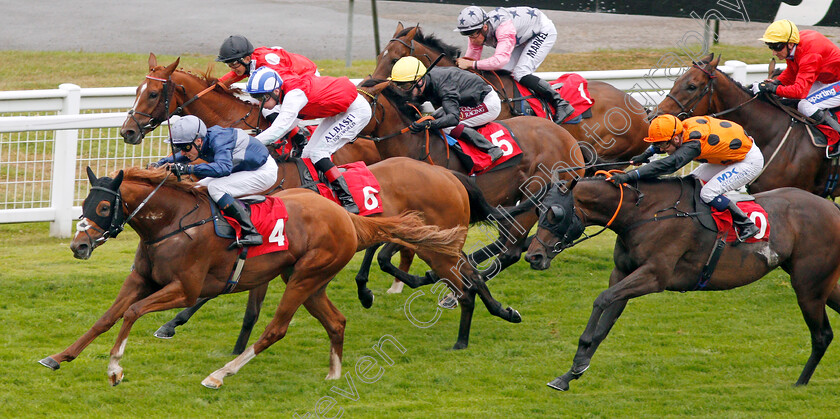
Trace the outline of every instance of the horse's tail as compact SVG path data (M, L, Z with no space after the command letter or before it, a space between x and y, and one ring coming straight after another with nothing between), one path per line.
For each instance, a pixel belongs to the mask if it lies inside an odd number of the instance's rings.
M459 180L467 191L470 208L470 223L493 220L500 221L511 218L523 213L530 211L534 206L530 199L526 199L520 204L514 207L500 208L494 207L489 204L481 191L473 181L465 174L455 171L451 171L454 176ZM541 191L538 196L542 195Z
M359 244L357 250L361 250L380 242L394 242L414 250L423 250L455 256L459 256L466 239L466 227L461 226L448 229L441 229L437 226L425 224L422 213L415 211L407 211L398 216L390 217L365 218L350 213L355 228Z

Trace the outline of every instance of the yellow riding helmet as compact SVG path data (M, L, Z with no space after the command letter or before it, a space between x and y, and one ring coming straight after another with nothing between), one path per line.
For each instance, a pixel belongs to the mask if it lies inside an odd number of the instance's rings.
M665 114L657 117L652 121L649 127L649 136L644 138L644 141L653 143L658 142L669 141L673 136L683 132L683 126L681 121L673 115Z
M396 82L412 82L417 80L424 76L427 70L424 64L416 58L411 56L407 56L399 59L394 65L392 69L391 76L387 79Z
M783 19L774 22L768 26L763 37L758 40L768 43L794 43L798 44L800 40L799 31L795 24L789 20Z

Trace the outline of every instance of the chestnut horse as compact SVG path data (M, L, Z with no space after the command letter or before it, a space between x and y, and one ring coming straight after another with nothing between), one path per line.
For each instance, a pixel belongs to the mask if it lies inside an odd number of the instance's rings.
M614 252L615 267L609 277L609 287L596 298L591 316L580 339L571 370L547 384L557 390L568 390L570 380L578 379L590 365L591 358L622 312L630 299L661 291L728 290L755 282L779 266L789 274L799 307L811 334L811 354L796 384L807 384L833 337L824 306L840 312L840 289L836 286L840 272L840 208L832 202L796 188L783 188L756 194L755 199L768 213L769 240L725 246L715 269L707 282L700 277L716 239L715 233L702 227L697 220L694 198L696 180L692 177L639 181L638 187L617 187L600 176L573 182L568 189L554 184L542 201L543 211L536 236L526 256L534 269L547 269L554 255L578 242L585 226L596 225L605 226L617 234Z
M747 187L751 193L760 192L782 187L796 187L818 195L835 197L840 195L836 179L838 168L832 168L832 160L826 159L824 149L813 146L805 125L792 119L785 111L753 95L751 91L717 69L720 58L710 54L701 61L696 63L677 79L668 95L658 107L658 113L668 113L683 118L702 115L710 115L731 120L743 126L760 148L765 160L765 169L757 179Z
M456 227L466 229L472 221L479 221L498 213L483 203L479 192L465 180L461 181L451 171L407 158L391 158L368 167L380 183L379 198L381 202L384 216L393 216L408 211L418 211L424 214L425 223L443 229ZM388 259L380 259L380 265L386 273L393 275L413 288L434 283L441 278L458 291L459 302L461 306L461 319L455 348L467 348L476 292L492 314L514 323L522 321L519 313L512 308L503 309L501 304L492 297L483 280L469 263L459 263L459 257L421 250L418 254L433 270L422 277L408 274L392 265ZM245 348L252 329L258 317L266 289L258 288L251 291L241 331L233 352L238 355ZM162 338L171 338L175 333L175 328L185 323L208 300L200 300L196 305L183 311L156 331L155 336ZM294 162L278 163L278 183L287 189L300 187L302 183L297 166ZM366 287L367 275L356 277L359 299L366 308L370 307L374 298L373 293ZM366 258L372 257L372 250L379 246L375 245L366 249Z
M97 178L88 167L88 174L92 187L83 204L83 215L70 246L76 258L88 259L95 248L120 232L127 222L139 234L140 240L132 269L113 304L91 329L65 350L41 360L41 364L55 370L64 362L73 360L98 336L108 330L122 317L123 323L109 357L108 375L111 385L118 385L123 378L123 368L118 364L124 353L128 335L134 322L146 313L193 305L199 297L213 297L228 290L228 278L237 259L237 252L228 248L232 240L217 237L214 231L209 196L189 181L177 182L161 169L148 170L136 168L121 171L113 178ZM234 373L252 358L285 336L292 317L301 304L323 324L330 338L330 371L326 379L340 378L345 318L328 299L325 290L329 282L351 259L358 250L382 241L389 241L416 248L418 253L429 252L458 257L466 232L464 227L442 230L424 223L420 213L410 212L395 217L365 218L353 215L326 199L308 191L296 190L276 194L286 205L290 220L283 229L288 241L288 250L264 254L247 260L232 291L239 292L261 286L280 274L287 285L275 315L258 341L232 362L203 381L204 386L215 388L221 386L223 377Z
M261 115L259 105L239 99L228 88L207 75L199 76L177 69L180 57L168 66L158 66L156 56L151 53L148 61L149 73L137 88L137 94L135 102L120 130L120 134L128 144L139 144L145 135L155 129L172 114L194 115L203 120L208 126L219 125L225 127L241 128L247 130L268 128L269 124ZM361 139L343 147L333 154L333 161L338 165L364 160L368 165L381 161L375 147L370 141Z
M530 116L522 116L500 121L505 124L516 139L522 151L522 159L512 165L470 177L490 205L513 205L524 196L526 191L535 191L547 186L555 169L577 167L578 169L564 173L564 179L583 174L583 159L579 143L562 127L546 119ZM411 133L407 129L411 122L420 117L410 105L410 97L387 82L370 79L363 82L359 89L371 103L373 115L369 124L362 130L361 135L367 135L373 138L381 156L385 158L405 156L420 160L425 160L459 172L465 173L463 165L437 133ZM503 233L495 242L470 255L471 263L478 264L497 254L496 264L483 274L490 277L519 260L521 253L525 251L528 232L537 220L537 213L533 211L508 219L499 219Z
M575 124L562 124L563 128L570 132L574 138L589 145L584 150L587 156L594 152L598 159L604 162L626 161L642 152L648 145L642 140L647 134L649 124L645 108L631 96L607 83L598 81L588 81L589 96L595 101L591 109L592 117ZM399 58L410 55L419 59L428 66L442 54L446 55L436 64L442 66L455 66L454 60L460 56L461 49L446 44L436 37L423 34L419 26L406 29L399 22L396 32L377 58L377 65L371 77L381 79L388 77L394 64ZM477 73L493 86L507 106L503 106L499 119L505 119L518 115L514 112L515 104L511 101L516 91L513 78L506 72L482 71Z

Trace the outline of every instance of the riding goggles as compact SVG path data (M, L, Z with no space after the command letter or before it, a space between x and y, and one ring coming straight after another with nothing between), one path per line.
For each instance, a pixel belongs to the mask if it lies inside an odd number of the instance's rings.
M461 31L461 35L470 37L471 38L475 37L481 30L482 29L480 26L479 28L471 30Z
M766 44L772 51L776 51L777 52L781 51L785 48L787 44L785 43L780 42L778 43L766 43Z
M174 144L173 146L176 150L184 152L190 152L193 148L195 146L193 141L192 143L180 144Z

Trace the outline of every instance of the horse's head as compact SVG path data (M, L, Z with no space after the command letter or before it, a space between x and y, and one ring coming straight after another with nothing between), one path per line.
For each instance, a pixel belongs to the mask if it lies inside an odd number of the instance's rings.
M120 130L120 134L128 144L139 144L147 133L152 131L164 121L175 104L173 98L175 86L171 78L180 61L180 57L166 67L158 66L156 56L152 53L149 58L149 73L138 87L135 102Z
M397 28L392 38L377 58L377 64L372 76L379 79L388 78L394 65L401 57L412 56L417 58L428 67L442 54L446 55L437 65L454 65L454 59L460 56L460 49L445 44L439 39L433 36L424 36L419 26L405 29L402 23L398 23Z
M576 210L573 189L577 182L575 179L568 188L562 183L553 182L541 202L542 211L539 218L538 229L534 239L528 249L525 258L534 270L544 270L549 268L552 259L563 250L571 246L575 240L584 233L584 223L578 216Z
M664 113L672 114L681 119L693 116L711 114L715 92L715 83L718 77L717 66L721 57L714 58L714 54L710 54L699 62L695 62L684 74L677 79L667 96L658 106L656 111L651 113L649 119Z
M114 179L106 177L97 178L91 169L87 166L87 174L91 185L91 189L82 206L83 212L80 220L77 224L77 231L70 245L75 257L79 259L88 259L94 249L111 237L116 237L121 231L124 224L125 216L120 188L124 173L122 169Z

